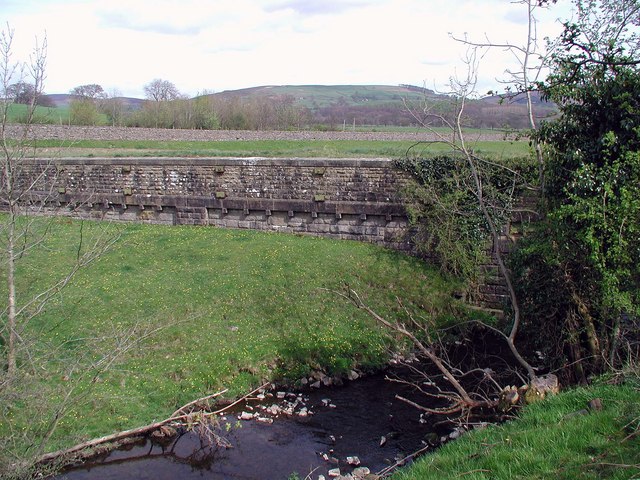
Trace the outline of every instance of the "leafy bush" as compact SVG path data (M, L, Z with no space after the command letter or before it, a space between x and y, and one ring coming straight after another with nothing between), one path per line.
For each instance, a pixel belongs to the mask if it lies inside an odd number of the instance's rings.
M561 362L564 355L576 368L577 380L585 380L587 374L615 366L630 357L620 355L619 345L637 340L638 333L632 330L640 315L640 82L637 37L628 30L625 17L619 14L627 7L639 8L628 2L613 4L593 0L588 9L580 10L576 23L567 23L555 61L554 72L542 87L544 96L559 105L562 115L556 122L543 124L537 137L545 145L547 156L546 186L547 216L538 233L523 243L514 264L520 279L520 290L531 318L537 318L542 329L560 332L554 354Z

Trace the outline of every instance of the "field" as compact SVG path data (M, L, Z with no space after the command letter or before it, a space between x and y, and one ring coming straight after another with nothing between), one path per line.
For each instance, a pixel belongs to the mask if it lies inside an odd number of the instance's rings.
M69 124L69 107L48 107L36 106L34 113L34 122L41 124ZM9 123L16 123L24 121L28 112L28 106L21 104L10 104L8 111L8 119Z
M231 156L246 157L256 156L277 157L374 157L397 158L407 155L450 151L450 147L441 142L441 135L448 139L449 133L442 129L431 132L410 128L381 131L330 132L322 131L268 131L186 130L98 127L70 127L51 125L42 125L32 127L37 140L33 145L32 156L114 157L133 156L161 156L200 157ZM506 135L503 131L485 129L481 130L470 130L467 138L468 146L477 153L497 158L521 157L529 154L530 148L527 139ZM8 132L18 132L17 128Z

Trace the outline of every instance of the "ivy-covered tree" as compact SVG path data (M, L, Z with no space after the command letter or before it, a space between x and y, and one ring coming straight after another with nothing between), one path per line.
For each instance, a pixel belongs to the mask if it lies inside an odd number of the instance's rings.
M577 379L583 379L589 372L600 371L617 363L617 353L622 341L632 341L624 332L631 332L640 315L640 93L639 50L640 2L635 0L577 2L577 20L565 24L560 46L554 57L553 72L541 86L544 95L559 106L562 115L555 122L543 124L538 137L547 148L547 217L539 235L524 245L516 260L520 268L522 293L527 297L526 305L561 335L563 340L554 353L558 359L566 355L576 367Z

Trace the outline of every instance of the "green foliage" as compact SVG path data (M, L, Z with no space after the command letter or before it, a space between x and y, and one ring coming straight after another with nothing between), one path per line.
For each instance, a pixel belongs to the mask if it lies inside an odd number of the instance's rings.
M542 129L541 138L552 147L549 165L549 180L550 218L564 235L565 244L571 247L574 259L584 259L582 273L576 272L579 276L586 276L599 285L600 309L609 310L614 317L624 311L639 313L640 304L640 248L640 127L640 79L636 69L618 68L608 72L602 68L593 70L590 83L576 86L571 102L564 107L562 119Z
M101 123L102 117L99 112L95 100L84 98L73 100L70 104L70 122L75 125L97 125Z
M454 154L443 154L417 158L407 157L396 162L398 166L412 174L416 182L407 188L408 211L411 221L417 230L416 243L421 252L447 273L475 282L480 274L479 267L486 262L490 247L490 231L478 200L478 194L473 178L473 171L464 157ZM481 177L483 188L482 194L490 207L490 213L496 226L505 226L509 223L514 202L526 180L533 172L531 159L526 158L516 158L507 160L478 160L478 173Z
M207 96L200 96L192 100L192 107L193 111L192 118L193 125L192 128L199 129L218 129L220 126L220 122L213 106Z
M529 317L544 319L543 327L562 332L555 355L568 354L570 362L581 362L586 357L592 358L587 370L603 370L605 362L615 363L616 348L626 330L640 315L640 79L637 60L629 56L620 36L611 39L608 35L625 31L625 27L609 29L621 19L612 14L631 2L625 1L615 6L593 0L590 5L597 10L582 13L577 23L567 24L560 51L556 56L554 73L542 87L545 95L560 106L562 115L556 122L543 124L538 135L547 152L546 184L547 216L538 233L524 242L514 264L520 278L521 290L529 309ZM637 333L630 332L629 340L637 339Z
M477 276L477 267L486 256L485 244L488 238L488 232L481 212L471 192L460 185L464 182L462 168L465 160L459 157L443 155L429 158L413 159L404 159L397 162L399 166L413 175L417 182L408 187L407 192L409 200L408 211L411 223L417 227L416 244L421 252L429 258L445 272L471 280Z

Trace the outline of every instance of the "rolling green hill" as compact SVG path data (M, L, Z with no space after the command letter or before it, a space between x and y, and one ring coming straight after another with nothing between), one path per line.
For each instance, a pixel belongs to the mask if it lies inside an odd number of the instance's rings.
M425 88L408 85L389 86L381 85L283 85L281 86L261 86L220 92L212 94L213 98L224 101L259 102L279 102L283 104L290 104L308 109L315 122L321 124L332 124L352 121L359 125L411 125L418 122L409 109L422 113L425 101L433 105L438 105L437 112L446 116L450 108L450 97ZM489 128L500 128L506 126L513 128L528 128L528 122L526 102L523 95L508 99L494 95L480 99L468 101L466 107L469 126ZM534 100L535 117L544 118L553 114L556 106L542 101L536 94Z
M364 104L374 106L393 104L400 105L406 100L410 102L418 102L426 98L432 99L445 98L430 90L408 86L360 85L291 85L287 86L261 86L221 92L213 95L220 97L235 98L281 98L287 96L293 98L295 102L303 106L313 109L328 107L335 104L352 106Z
M335 128L344 124L387 126L413 126L419 122L413 112L423 113L425 101L430 103L439 114L451 121L454 116L449 96L424 88L408 85L389 86L381 85L272 85L225 91L207 95L209 107L215 111L221 128L244 129L285 129L291 126L266 126L259 122L255 125L247 119L264 116L264 112L270 111L273 118L287 116L301 119L296 121L288 120L298 128L329 126ZM512 99L506 99L495 95L481 99L468 101L465 110L467 126L482 128L528 128L528 118L526 104L522 95ZM45 96L53 106L37 118L39 123L67 123L69 119L69 102L73 96L66 94L53 94ZM145 122L134 118L143 105L144 100L132 98L119 98L125 113L124 125L139 126ZM542 101L537 95L534 99L535 116L539 119L553 115L556 106ZM177 110L185 108L182 100L173 107ZM430 116L429 121L435 120L435 125L443 123L438 119ZM178 128L203 128L199 127L178 126ZM223 121L225 116L230 117L229 121ZM204 97L195 97L196 102ZM241 116L243 121L237 122Z

